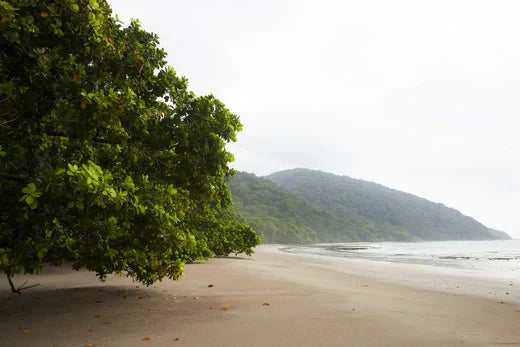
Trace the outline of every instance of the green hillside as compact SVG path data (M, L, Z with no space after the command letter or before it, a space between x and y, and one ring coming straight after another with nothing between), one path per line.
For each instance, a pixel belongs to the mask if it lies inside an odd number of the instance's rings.
M318 171L303 169L293 169L272 174L263 178L240 172L231 180L230 187L237 210L243 215L249 224L263 236L265 242L276 243L335 242L347 241L412 240L473 240L510 238L505 233L489 229L472 218L463 215L457 210L402 192L373 183Z
M339 233L342 228L342 221L338 219L323 209L312 205L296 194L285 189L266 179L250 174L238 172L229 183L235 207L246 220L262 237L264 242L275 243L307 243L325 239L317 235L325 235L328 230L335 230Z

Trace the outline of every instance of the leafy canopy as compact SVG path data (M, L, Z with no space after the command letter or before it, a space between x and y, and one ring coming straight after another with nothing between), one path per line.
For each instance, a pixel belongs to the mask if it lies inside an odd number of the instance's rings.
M87 267L102 279L109 273L127 271L139 281L149 284L166 277L179 278L185 262L212 255L221 235L233 234L236 239L228 248L216 247L218 253L237 251L249 252L259 241L251 228L225 215L231 200L226 181L233 173L228 164L234 157L224 148L227 142L236 140L236 133L241 130L240 120L213 96L197 97L187 89L187 80L179 77L167 64L156 35L144 31L136 20L125 28L111 16L111 10L105 0L62 0L58 1L15 0L0 2L0 267L7 275L19 272L37 272L44 260L55 262L72 261L74 268Z

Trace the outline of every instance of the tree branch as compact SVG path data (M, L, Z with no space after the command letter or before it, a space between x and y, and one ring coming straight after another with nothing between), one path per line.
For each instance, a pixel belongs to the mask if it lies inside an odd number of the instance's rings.
M15 288L11 278L11 275L8 273L6 273L7 278L11 288L12 292L17 294L21 294L21 291L24 290L28 289L33 288L40 285L39 283L34 285L26 286L26 285L28 281L25 281L22 285L17 288Z

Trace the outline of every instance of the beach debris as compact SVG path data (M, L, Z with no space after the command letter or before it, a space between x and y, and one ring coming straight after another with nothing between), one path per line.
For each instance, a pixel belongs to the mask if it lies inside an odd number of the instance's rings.
M197 296L193 298L196 300L198 300L200 298Z
M352 311L355 311L356 309L357 308L352 308Z
M30 329L26 329L25 328L24 333L30 333Z
M228 308L224 307L222 307L221 310L224 311L228 310Z
M214 309L212 308L214 307L209 307L210 310Z
M91 344L87 344L86 347L92 347L95 345Z
M478 260L480 259L475 257L461 256L439 256L439 259L450 260L455 260L459 259L468 260L473 259Z
M164 337L162 336L158 336L158 339L162 339Z
M266 302L265 303L264 301L263 306L270 306L270 303Z
M141 340L145 341L149 341L151 339L149 337L145 337Z
M211 288L215 286L213 284L209 284L208 287Z
M173 340L175 341L179 341L179 337L178 337Z

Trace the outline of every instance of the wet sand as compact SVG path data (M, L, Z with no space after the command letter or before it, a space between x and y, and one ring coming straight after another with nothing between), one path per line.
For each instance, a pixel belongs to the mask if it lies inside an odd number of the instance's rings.
M65 268L48 268L40 276L15 276L15 283L41 284L18 295L9 294L7 280L0 281L0 346L7 346L167 346L467 346L520 345L520 305L513 287L511 293L492 296L479 295L480 289L473 295L470 291L450 291L445 288L423 285L443 279L443 275L416 269L392 268L369 261L363 262L280 253L273 246L260 246L254 256L221 258L186 266L186 276L178 282L164 281L147 288L126 277L112 276L104 283L98 282L94 275L85 271L76 272ZM475 280L453 277L448 280L462 288L471 288ZM421 285L414 285L410 278L416 278ZM400 277L409 279L401 282Z

